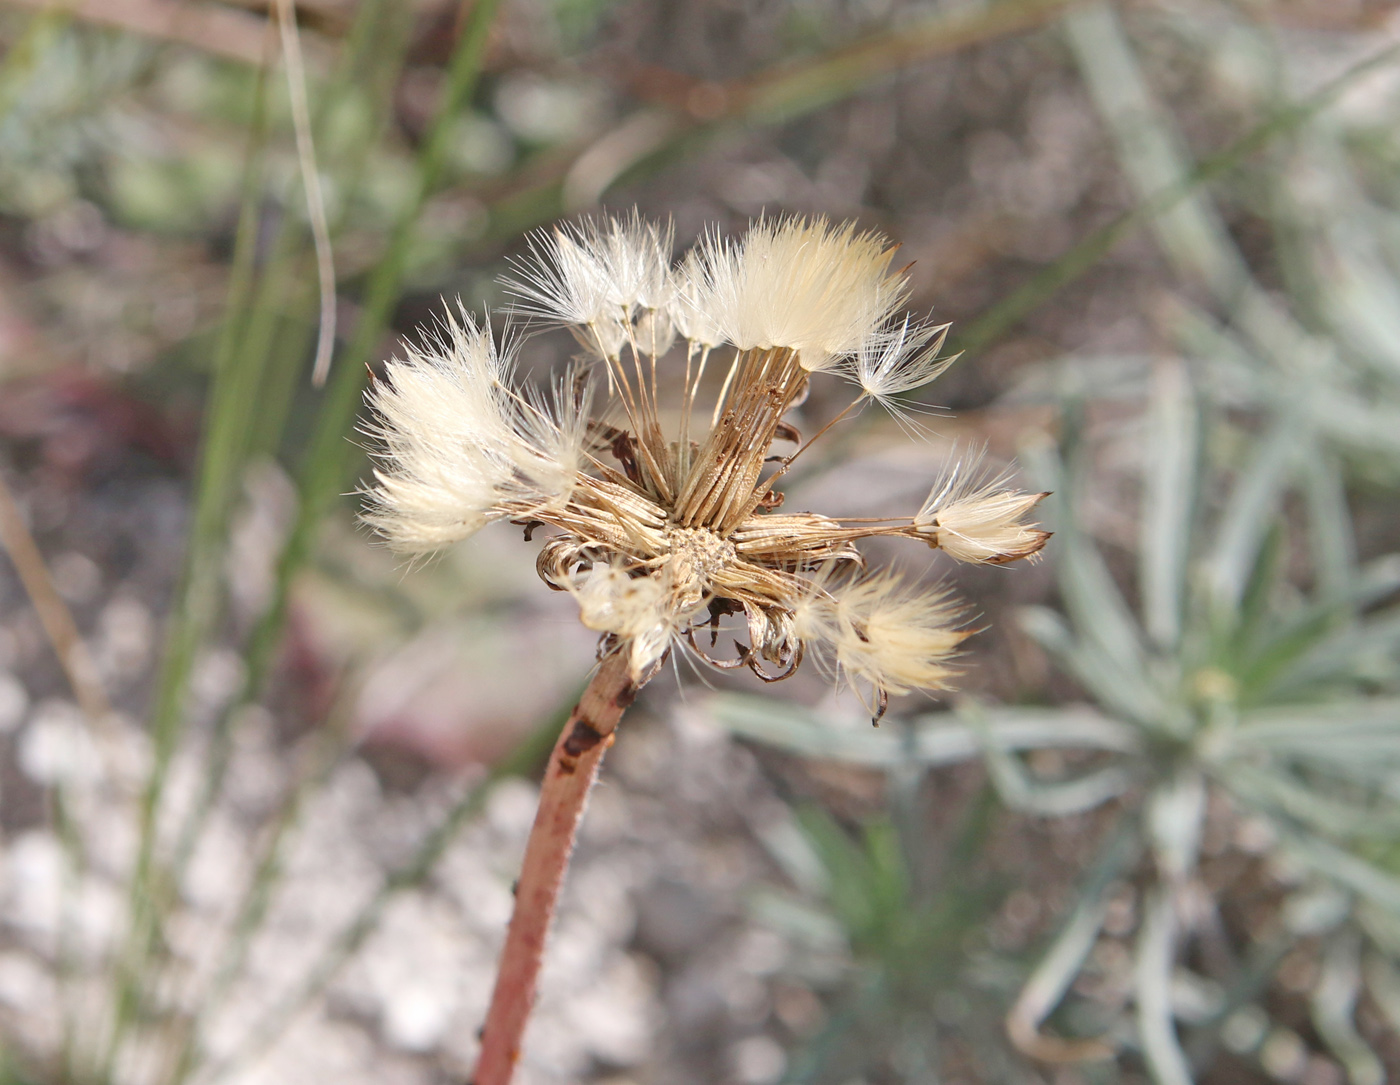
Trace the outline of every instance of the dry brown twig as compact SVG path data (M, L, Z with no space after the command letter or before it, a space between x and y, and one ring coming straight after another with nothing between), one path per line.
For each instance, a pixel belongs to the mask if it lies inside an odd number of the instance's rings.
M306 77L301 36L297 25L295 0L275 0L299 163L316 257L320 300L320 317L312 382L315 387L323 386L329 371L335 341L337 318L336 277L330 232L316 157L306 85Z
M105 730L110 728L111 705L99 680L96 666L82 639L69 609L59 593L8 484L0 473L0 544L8 554L34 607L45 633L67 676L80 707L94 726Z
M40 12L60 13L76 20L123 31L158 40L188 45L213 55L260 67L274 62L277 53L268 46L275 40L274 29L269 21L254 14L218 6L172 0L0 0L4 5ZM308 64L318 69L329 65L333 48L322 39L305 34L303 44Z

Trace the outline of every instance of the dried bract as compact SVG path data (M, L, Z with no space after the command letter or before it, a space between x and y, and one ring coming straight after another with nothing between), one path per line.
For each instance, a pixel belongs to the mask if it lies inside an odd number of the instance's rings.
M1008 488L1005 479L980 476L975 462L971 465L959 463L935 486L914 520L918 529L925 533L930 545L941 549L958 560L971 563L1001 564L1037 555L1051 534L1026 522L1026 518L1047 493L1028 493Z

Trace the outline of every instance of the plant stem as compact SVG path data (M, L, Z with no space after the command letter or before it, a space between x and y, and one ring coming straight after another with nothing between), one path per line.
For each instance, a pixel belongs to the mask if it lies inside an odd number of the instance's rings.
M520 1056L523 1034L534 1000L548 931L583 811L603 756L612 741L621 715L635 697L638 686L631 677L626 653L615 652L606 657L565 724L551 755L542 785L539 806L526 849L521 874L515 890L515 903L482 1036L482 1048L473 1085L508 1085Z

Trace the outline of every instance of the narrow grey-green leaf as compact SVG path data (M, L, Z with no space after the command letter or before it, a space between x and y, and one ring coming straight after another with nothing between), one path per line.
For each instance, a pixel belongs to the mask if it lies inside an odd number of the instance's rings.
M1175 648L1181 637L1186 567L1195 514L1198 431L1198 414L1184 366L1165 362L1156 369L1152 384L1147 441L1144 451L1143 495L1140 519L1140 576L1145 624L1149 637L1162 649Z

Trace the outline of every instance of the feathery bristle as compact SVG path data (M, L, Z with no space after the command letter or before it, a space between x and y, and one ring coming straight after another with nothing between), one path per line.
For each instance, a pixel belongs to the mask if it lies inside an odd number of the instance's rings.
M641 313L668 309L673 293L670 265L673 231L671 226L644 222L636 212L626 218L586 219L578 225L564 225L532 235L528 242L531 257L514 262L519 277L505 281L506 288L519 299L516 311L557 323L589 329L593 335L582 340L606 356L615 357L629 337L631 320Z
M516 471L513 488L520 500L537 503L538 510L560 511L572 496L580 475L587 465L585 447L589 439L593 393L593 385L580 378L581 374L571 369L554 384L548 396L537 394L520 399L514 412L514 426L518 439L507 444L509 458Z
M672 316L675 327L681 336L699 348L713 348L726 343L725 336L706 301L708 294L706 283L706 264L701 255L703 248L697 247L688 252L675 275L675 292L672 308Z
M501 487L512 477L510 453L517 448L508 394L500 378L510 367L489 333L464 316L460 324L449 318L436 339L438 354L410 347L406 359L389 362L384 379L374 383L367 396L378 420L366 429L385 444L369 495L372 507L365 517L399 553L429 553L470 535L498 515L492 511Z
M867 339L856 353L851 367L854 379L860 385L865 396L891 409L899 408L894 398L930 383L944 372L959 356L939 357L950 325L920 326L907 319L892 329L878 332Z

